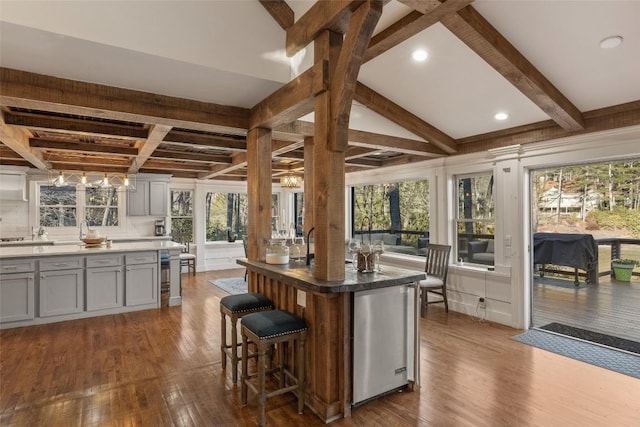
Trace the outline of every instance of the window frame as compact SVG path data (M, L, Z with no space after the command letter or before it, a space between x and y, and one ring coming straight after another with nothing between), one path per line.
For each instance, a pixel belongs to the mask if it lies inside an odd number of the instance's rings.
M180 243L194 243L195 235L195 192L193 189L177 188L170 188L169 191L170 208L169 213L169 219L171 223L171 234L173 239L177 238L174 231L173 224L174 219L178 218L181 219L191 219L191 234L186 241ZM186 192L191 193L191 215L173 215L173 200L172 193L175 192Z
M76 195L76 225L72 226L44 226L50 236L62 236L67 235L72 232L79 232L80 226L86 218L86 193L83 187L79 186L68 186L75 187ZM46 181L39 181L33 181L34 187L31 188L34 190L35 197L33 197L34 215L33 223L35 227L40 227L41 220L40 207L41 193L43 187L48 187L52 184ZM117 215L118 225L112 226L103 226L91 227L105 233L116 233L124 230L124 198L119 195L117 207L118 213ZM53 205L43 205L46 206L55 206ZM98 206L90 206L93 207L100 207Z
M454 205L453 226L453 236L455 255L456 260L476 265L491 266L495 266L495 249L494 252L494 259L492 263L481 263L470 260L468 241L468 237L460 238L460 226L468 224L476 224L493 225L493 239L486 239L494 241L494 248L496 237L496 177L493 170L484 170L471 173L463 173L453 174L453 197L452 201ZM460 204L461 199L460 188L460 180L466 179L475 178L488 177L491 183L491 212L491 216L487 218L460 218L461 211ZM467 247L462 246L460 243L464 239L467 243ZM472 234L481 234L474 231ZM481 235L482 238L486 237Z

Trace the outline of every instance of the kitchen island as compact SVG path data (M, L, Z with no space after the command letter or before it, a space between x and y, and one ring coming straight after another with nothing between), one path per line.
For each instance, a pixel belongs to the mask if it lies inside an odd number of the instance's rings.
M350 416L352 406L397 388L397 383L384 383L385 371L404 378L404 384L415 385L419 376L419 295L416 283L425 277L424 273L384 266L382 273L358 273L349 265L338 267L345 268L345 279L340 281L323 281L315 278L311 267L293 262L285 265L274 265L243 259L236 261L247 268L249 292L258 292L271 299L276 307L297 314L306 320L309 329L306 350L307 405L325 422ZM376 362L370 357L390 350L406 356L402 363L385 358ZM397 325L402 331L391 330L383 325Z
M145 242L115 243L109 247L105 245L89 246L82 244L50 245L11 247L0 247L0 328L27 326L45 323L160 307L160 288L161 256L169 256L169 305L181 305L179 254L184 246L170 241Z

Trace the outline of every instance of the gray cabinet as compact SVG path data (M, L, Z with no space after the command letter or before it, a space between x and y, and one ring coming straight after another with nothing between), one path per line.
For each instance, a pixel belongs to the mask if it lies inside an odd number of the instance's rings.
M159 288L158 277L158 256L157 252L143 252L139 253L125 255L126 271L125 276L125 303L126 307L151 304L157 305Z
M72 269L70 270L63 270L41 271L39 281L39 316L42 317L78 313L84 311L84 269Z
M0 274L0 323L34 319L35 315L34 310L34 272L26 273Z
M104 256L87 257L86 274L86 311L92 311L117 308L123 306L124 302L124 267L122 264L122 256Z
M143 216L147 215L154 216L167 216L168 188L168 183L164 181L155 181L137 180L135 191L127 191L127 214L130 216Z

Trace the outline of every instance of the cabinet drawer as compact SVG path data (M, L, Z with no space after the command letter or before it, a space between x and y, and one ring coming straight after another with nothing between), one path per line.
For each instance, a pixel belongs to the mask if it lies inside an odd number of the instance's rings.
M10 273L33 272L35 269L35 263L33 260L19 259L14 260L8 259L4 259L0 265L0 273Z
M68 257L64 258L40 259L40 271L50 271L83 268L83 257Z
M86 258L86 268L103 267L118 266L122 264L122 260L121 256L117 255L112 255L108 256L92 256Z
M127 265L153 263L157 263L158 259L158 252L141 252L139 253L125 254L125 261Z

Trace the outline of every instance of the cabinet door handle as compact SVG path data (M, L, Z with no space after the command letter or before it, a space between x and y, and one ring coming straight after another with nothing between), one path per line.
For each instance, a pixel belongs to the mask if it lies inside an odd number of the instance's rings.
M126 271L131 271L131 268L127 268Z
M121 269L117 269L116 272L122 272L122 270Z
M45 275L41 275L40 277L41 279L45 279L47 277Z
M15 266L3 266L2 269L5 270L12 270L17 269L17 266L13 265Z
M66 263L57 263L55 264L54 265L54 266L59 267L65 267L69 265Z

